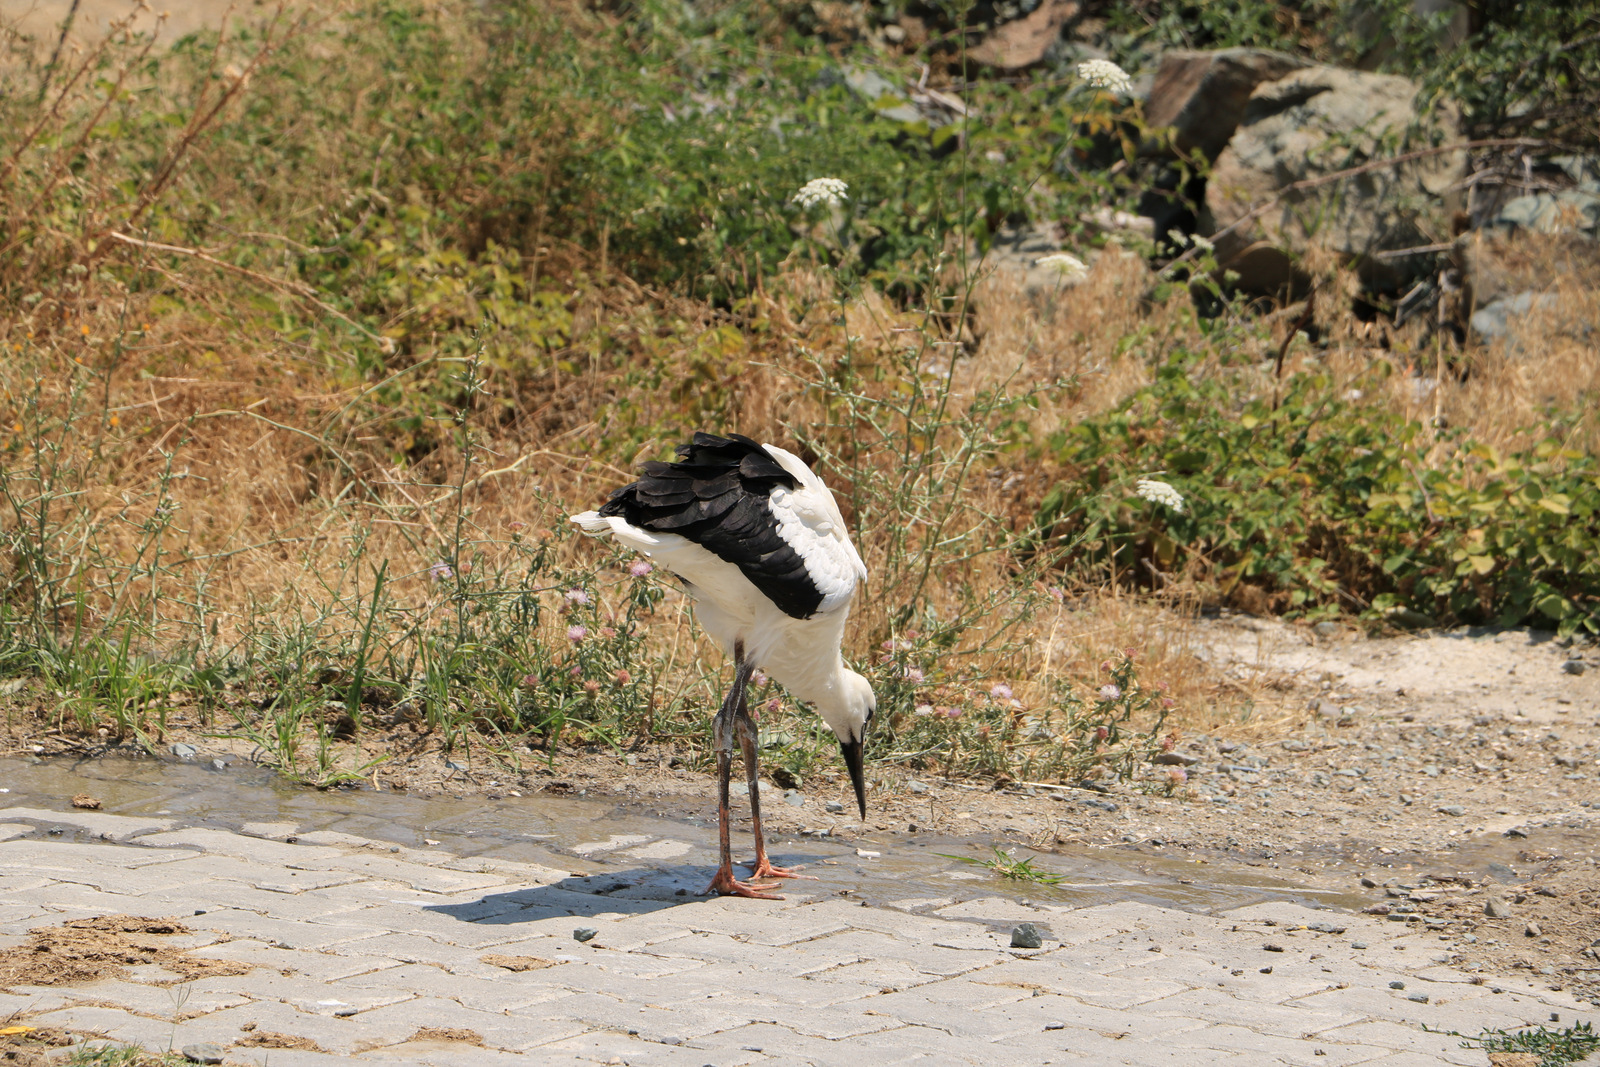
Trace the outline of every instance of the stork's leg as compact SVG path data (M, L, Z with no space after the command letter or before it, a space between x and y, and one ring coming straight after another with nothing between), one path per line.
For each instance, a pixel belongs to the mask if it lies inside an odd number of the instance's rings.
M735 680L714 721L714 737L717 748L719 803L720 866L706 892L766 899L783 899L764 891L773 887L774 883L741 883L733 877L730 836L730 785L734 724L738 709L753 669L744 659L742 645L735 645Z
M772 865L765 849L759 809L759 778L757 756L757 729L754 721L750 715L745 695L741 693L734 724L738 732L748 782L756 855L751 878L803 878L816 880L812 877L795 873L801 868L783 868Z

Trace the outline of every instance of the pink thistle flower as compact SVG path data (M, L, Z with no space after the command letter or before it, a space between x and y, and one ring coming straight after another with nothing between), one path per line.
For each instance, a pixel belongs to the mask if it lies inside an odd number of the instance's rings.
M767 712L772 715L776 715L781 708L782 704L781 699L774 697L767 702L766 707Z
M1188 780L1188 772L1184 768L1178 767L1167 769L1167 776L1170 782L1174 785L1185 784Z
M587 628L581 625L574 625L569 627L566 633L567 639L575 644L580 643L588 636L588 632Z
M1108 739L1109 735L1109 729L1105 726L1098 726L1095 731L1095 741L1102 742Z
M997 683L991 689L989 695L996 700L1008 700L1013 699L1013 691L1009 686L1004 683Z
M598 693L600 686L599 682L591 679L583 682L583 688L587 694L592 695Z
M629 566L629 574L636 578L641 578L648 575L652 572L653 568L652 564L643 560L636 560Z
M525 673L521 679L521 684L525 687L530 688L534 688L538 686L540 679L536 674L530 673Z
M763 672L757 671L752 676L752 683L759 688L767 685L769 680L767 675Z
M924 681L924 672L920 669L916 667L907 667L904 671L904 678L913 685L920 684Z
M515 520L509 522L506 524L507 528L513 531L520 531L527 528L527 523Z
M587 592L578 588L574 588L565 593L565 599L571 604L579 606L591 604L591 598Z
M895 647L895 641L891 639L892 640L885 640L880 646L883 651L893 651Z
M440 560L431 565L428 570L429 575L432 580L436 582L448 579L453 576L453 571L449 564Z
M942 709L944 716L950 719L956 719L960 717L962 713L962 709L955 707L947 707Z
M600 637L608 639L614 637L617 632L613 627L605 626L600 629L599 631Z
M1114 684L1106 684L1097 691L1102 701L1111 702L1116 701L1120 699L1122 694L1120 688Z
M615 675L615 680L618 685L627 685L631 683L632 679L631 673L625 669L619 669Z
M1160 745L1162 751L1169 752L1174 750L1176 743L1176 738L1170 734L1162 738Z

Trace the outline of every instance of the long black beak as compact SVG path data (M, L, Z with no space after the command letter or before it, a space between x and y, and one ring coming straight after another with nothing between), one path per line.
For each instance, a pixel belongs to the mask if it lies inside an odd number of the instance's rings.
M859 740L853 741L841 741L840 745L844 760L848 769L862 819L866 817L866 807L863 756L863 743Z

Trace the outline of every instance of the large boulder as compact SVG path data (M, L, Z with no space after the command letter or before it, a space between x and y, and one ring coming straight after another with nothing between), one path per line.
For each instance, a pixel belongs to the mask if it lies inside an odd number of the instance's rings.
M1186 153L1198 150L1208 160L1216 160L1234 134L1255 89L1264 82L1273 81L1311 65L1308 61L1286 53L1254 48L1235 48L1212 51L1175 50L1163 53L1145 107L1146 121L1154 129L1173 127L1175 148Z
M1424 120L1414 107L1417 85L1402 77L1315 66L1255 87L1235 134L1218 157L1208 183L1202 232L1214 235L1219 263L1225 267L1247 249L1259 254L1263 243L1282 252L1284 262L1298 260L1316 246L1355 264L1364 281L1373 288L1391 289L1435 270L1437 258L1409 250L1448 243L1452 235L1446 195L1463 174L1467 154L1463 148L1434 152L1402 165L1387 165L1333 180L1336 173L1412 151L1462 145L1454 111L1446 105ZM1331 180L1308 188L1290 188L1318 177Z
M1045 61L1061 40L1063 28L1079 14L1079 5L1073 0L1044 0L1032 12L1019 19L1001 24L981 42L968 50L965 57L968 61L1005 72L1021 71Z

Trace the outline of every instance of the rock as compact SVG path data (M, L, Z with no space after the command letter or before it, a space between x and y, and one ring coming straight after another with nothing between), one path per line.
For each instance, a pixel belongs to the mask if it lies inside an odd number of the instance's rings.
M784 792L783 799L786 804L796 807L803 807L805 803L805 797L796 790L791 789Z
M1462 173L1465 151L1442 152L1399 167L1386 167L1288 195L1251 221L1244 221L1253 209L1274 199L1290 184L1327 175L1360 163L1427 145L1459 142L1453 110L1445 106L1429 128L1420 128L1412 104L1418 86L1403 77L1314 66L1259 85L1252 93L1237 131L1218 158L1207 185L1205 233L1214 234L1238 222L1238 229L1215 237L1218 262L1227 270L1248 251L1260 258L1262 241L1288 259L1297 259L1315 244L1354 262L1368 286L1391 286L1432 273L1436 262L1426 254L1378 260L1375 253L1435 243L1450 238L1450 222L1438 199ZM1280 272L1271 286L1255 285L1260 292L1296 288L1302 283L1292 272Z
M1463 805L1446 805L1436 809L1441 813L1455 817L1465 816L1466 810Z
M1153 757L1152 762L1158 765L1188 767L1196 765L1199 761L1199 757L1174 751L1159 752Z
M873 108L879 116L898 122L913 123L927 120L926 116L904 96L895 84L870 69L852 66L846 67L842 73L842 81L853 94Z
M1583 660L1574 659L1564 662L1562 669L1565 673L1576 676L1583 675L1586 671L1586 666Z
M1510 910L1503 900L1495 897L1490 897L1485 902L1483 909L1485 915L1492 918L1505 918L1510 916Z
M87 794L77 794L71 798L71 806L76 809L89 810L99 810L102 806L100 800Z
M1367 888L1377 888L1377 882L1369 877L1361 877L1359 880L1359 884Z
M1541 192L1514 198L1504 203L1489 221L1489 225L1514 231L1524 229L1537 233L1552 234L1575 232L1593 235L1600 233L1600 195L1580 189L1566 189L1555 193Z
M1336 623L1329 621L1324 621L1315 624L1312 628L1314 633L1319 637L1330 638L1339 634L1341 627Z
M1537 921L1529 921L1526 925L1524 933L1526 937L1535 938L1542 935L1542 929Z
M1351 943L1351 948L1357 950L1365 950L1368 945L1364 942L1356 941Z
M1334 935L1339 935L1345 933L1347 928L1344 926L1323 922L1309 923L1307 928L1312 931Z
M1071 0L1044 0L1030 14L999 26L981 42L967 51L966 58L971 62L1009 72L1020 71L1043 62L1061 38L1063 28L1079 13L1079 5Z
M1263 946L1265 951L1277 953L1281 953L1285 951L1283 947L1274 943L1268 943Z
M192 759L198 755L198 749L193 745L186 743L177 743L172 745L170 749L171 753L181 759L186 760Z
M1401 990L1405 989L1405 982L1400 980L1389 981L1388 986L1390 989Z
M1559 305L1559 298L1556 294L1525 291L1515 295L1494 300L1474 312L1470 319L1471 328L1484 340L1506 339L1511 350L1521 350L1520 335L1527 325L1526 321L1533 313L1555 311Z
M225 770L229 765L226 760L220 758L216 758L210 761L212 769L219 771Z
M586 943L592 941L598 934L598 929L591 927L578 927L573 930L573 935L574 939L581 943Z
M1264 82L1276 80L1310 65L1306 60L1284 53L1254 48L1232 48L1213 51L1174 50L1163 54L1144 110L1147 123L1153 129L1173 127L1175 148L1184 153L1199 151L1208 161L1217 159L1238 127L1254 90Z
M906 788L912 792L920 795L928 791L928 783L924 782L919 782L914 778L906 783Z
M190 1062L204 1064L219 1064L223 1062L224 1052L219 1044L208 1042L184 1046L181 1050L183 1056Z
M1418 992L1407 995L1407 1000L1413 1002L1425 1004L1429 1002L1429 996L1424 993Z
M1012 930L1010 946L1014 948L1031 949L1039 949L1042 945L1042 937L1040 932L1033 923L1021 923Z
M825 803L825 810L829 813L839 813L844 811L844 805L836 800L830 800Z

